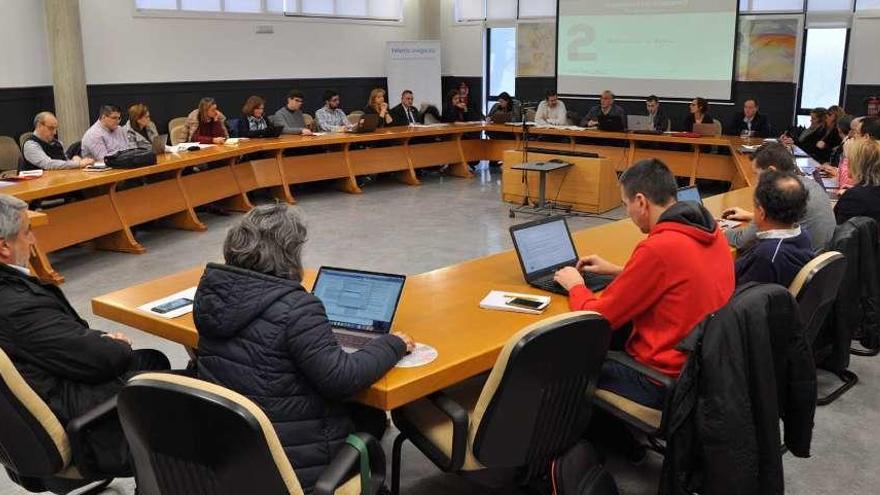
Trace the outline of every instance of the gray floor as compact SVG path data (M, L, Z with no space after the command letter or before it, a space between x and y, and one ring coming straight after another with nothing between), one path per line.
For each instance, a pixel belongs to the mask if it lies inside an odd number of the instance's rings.
M418 188L383 180L368 185L363 195L349 195L327 188L312 187L294 190L309 225L309 241L304 253L307 267L331 264L414 274L511 248L507 227L519 221L508 218L506 205L500 201L500 177L482 168L476 179L468 180L429 175ZM137 236L148 252L140 256L72 248L52 256L52 261L68 280L62 287L74 306L96 328L127 333L138 347L159 348L171 357L174 366L184 366L187 357L180 347L144 333L94 316L89 305L92 297L210 261L219 261L225 230L238 218L203 215L209 231L198 234L154 227L138 230ZM851 369L859 375L862 381L839 401L817 410L812 459L798 459L785 455L786 482L789 494L872 493L880 483L880 432L873 429L880 421L880 358L854 357ZM404 450L403 492L419 494L483 494L481 489L455 476L443 475L411 446ZM611 458L608 465L625 494L654 494L662 458L652 454L646 463L636 468L619 459ZM131 480L119 480L106 493L132 494L133 484ZM606 222L599 219L573 219L570 223L573 231ZM0 495L25 493L0 475ZM624 214L619 207L607 216L618 218ZM386 451L390 453L390 435L385 435Z

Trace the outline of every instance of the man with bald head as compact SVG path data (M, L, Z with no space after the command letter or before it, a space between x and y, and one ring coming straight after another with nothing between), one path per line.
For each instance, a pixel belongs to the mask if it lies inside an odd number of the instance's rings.
M82 158L78 156L68 157L62 143L57 139L58 121L52 112L45 111L37 114L34 119L34 133L23 144L23 170L33 170L37 169L52 170L73 169L87 167L95 162L92 158Z
M625 110L614 102L615 96L611 91L605 90L601 95L600 100L600 104L592 107L581 121L581 126L586 127L592 127L598 125L600 115L619 117L624 126L627 122L627 116Z
M788 287L804 265L812 259L814 255L810 237L800 224L806 210L808 193L801 180L791 172L769 170L761 173L754 194L754 222L757 229L757 241L752 248L737 258L735 265L735 271L737 286L748 282L773 283Z

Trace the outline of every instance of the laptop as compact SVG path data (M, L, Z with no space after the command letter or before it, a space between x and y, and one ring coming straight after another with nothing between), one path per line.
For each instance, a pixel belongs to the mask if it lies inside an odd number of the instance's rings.
M627 129L631 131L655 131L653 124L653 120L651 117L644 115L627 115Z
M578 257L565 217L553 216L509 227L513 242L519 260L525 281L531 286L554 293L566 295L567 291L553 279L555 272L564 267L577 265ZM614 277L582 272L586 286L594 291L603 290Z
M498 112L489 117L492 124L505 124L512 121L512 114L509 112Z
M838 194L837 190L839 186L839 180L835 177L824 177L819 168L814 168L811 173L813 180L814 180L825 189L831 199L838 200Z
M702 199L699 190L697 186L688 186L677 189L677 201L681 202L688 201L697 203L703 205ZM725 219L716 220L720 226L725 229L729 229L737 227L742 223L738 221Z
M165 153L165 148L168 138L168 134L160 134L151 140L152 151L157 155Z
M606 115L600 113L597 119L598 123L598 129L603 131L618 132L624 132L624 123L621 117L617 115Z
M274 124L270 122L266 130L264 137L269 138L275 138L279 137L282 133L284 128L283 126L274 125Z
M390 332L405 282L405 275L389 274L331 267L320 267L312 292L323 303L335 337L345 352L355 352L369 344L372 340Z
M695 123L693 127L693 133L698 134L702 136L721 136L720 126L714 123Z
M375 131L378 128L379 118L378 114L363 114L360 118L357 124L348 132L357 133L366 133Z

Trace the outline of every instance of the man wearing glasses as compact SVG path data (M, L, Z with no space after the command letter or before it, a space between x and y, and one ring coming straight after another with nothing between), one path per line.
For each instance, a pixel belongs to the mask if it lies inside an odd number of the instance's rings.
M34 170L38 169L55 170L72 169L86 167L94 163L94 159L77 156L69 157L65 151L64 145L56 138L59 125L56 117L51 112L45 111L37 114L34 119L34 133L23 144L22 148L23 158L23 170Z
M338 131L347 126L349 122L344 111L340 108L340 98L339 93L333 90L327 90L324 95L325 104L322 108L317 110L316 115L317 126L319 131L328 132L333 132Z
M104 162L104 157L131 148L125 133L120 126L121 112L120 108L114 105L102 105L98 121L87 130L82 139L82 151L84 157L91 158L98 162Z

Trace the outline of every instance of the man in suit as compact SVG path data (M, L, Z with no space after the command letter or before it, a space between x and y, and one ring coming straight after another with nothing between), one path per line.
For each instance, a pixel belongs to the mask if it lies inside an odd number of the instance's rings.
M411 90L405 89L401 95L401 103L389 110L393 120L391 125L398 126L403 126L423 123L423 117L418 110L414 106L414 95Z
M658 97L654 95L650 95L646 100L646 105L647 115L651 120L652 128L657 131L667 131L670 125L669 119L660 109L660 103Z
M27 265L34 239L25 202L8 195L0 194L0 316L0 347L9 357L26 382L47 405L62 425L114 397L133 373L140 371L169 369L169 362L162 352L147 349L133 350L129 339L123 333L107 333L94 330L79 316L58 287L44 283L31 275ZM119 476L131 476L128 447L117 419L108 419L88 433L86 456L92 458L102 472Z
M737 113L728 125L728 135L740 135L747 130L751 133L751 137L758 137L765 138L770 136L770 129L768 119L764 115L759 113L758 101L754 98L748 98L743 105L743 111Z

